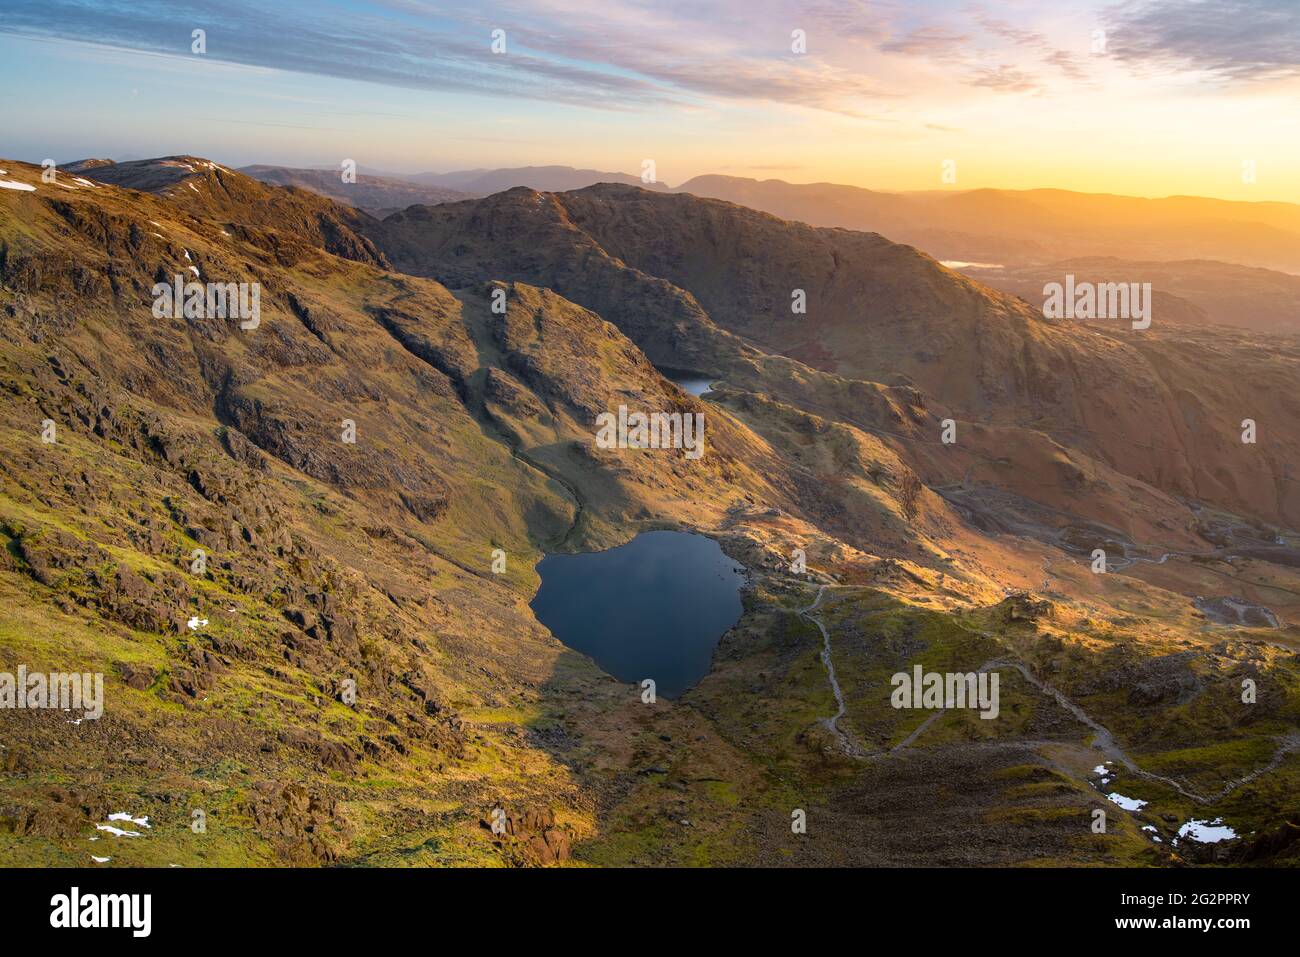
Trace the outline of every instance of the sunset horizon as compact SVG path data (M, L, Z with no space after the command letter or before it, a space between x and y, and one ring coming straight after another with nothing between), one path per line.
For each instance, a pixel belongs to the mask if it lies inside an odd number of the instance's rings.
M331 166L343 161L403 174L554 164L637 173L651 159L661 180L675 185L705 173L888 190L1053 189L1155 198L1179 195L1246 201L1300 202L1300 66L1287 38L1300 16L1293 4L1265 2L1243 17L1233 2L1083 4L1044 12L1033 4L898 3L804 9L775 2L731 17L670 4L348 2L261 10L238 2L213 15L177 5L133 18L131 3L104 14L72 0L15 5L0 26L0 82L18 93L7 152L37 161L191 154L238 165ZM364 56L340 44L341 31L362 26L377 33Z

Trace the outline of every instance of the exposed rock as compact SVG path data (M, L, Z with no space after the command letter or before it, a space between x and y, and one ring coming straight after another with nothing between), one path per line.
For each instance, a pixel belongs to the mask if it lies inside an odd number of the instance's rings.
M570 835L564 828L557 826L554 811L548 808L519 810L501 815L492 808L480 820L480 826L492 831L494 820L500 819L504 825L504 833L494 833L493 842L510 862L518 866L532 866L553 864L571 857Z
M337 858L338 852L334 842L333 824L336 804L333 798L322 792L296 782L281 784L263 781L254 786L252 799L248 807L258 833L271 840L290 863L330 863Z

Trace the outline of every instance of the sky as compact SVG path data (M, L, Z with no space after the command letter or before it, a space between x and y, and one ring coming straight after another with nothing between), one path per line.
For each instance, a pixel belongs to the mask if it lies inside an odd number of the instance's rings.
M90 156L124 159L188 153L231 165L336 166L349 158L365 169L406 173L553 164L639 173L650 159L657 179L675 185L704 172L902 190L1051 187L1146 196L1189 194L1243 200L1300 200L1300 0L1001 0L812 0L483 0L435 3L422 0L98 0L7 0L0 10L0 157L61 163ZM204 51L194 52L194 30L204 30Z

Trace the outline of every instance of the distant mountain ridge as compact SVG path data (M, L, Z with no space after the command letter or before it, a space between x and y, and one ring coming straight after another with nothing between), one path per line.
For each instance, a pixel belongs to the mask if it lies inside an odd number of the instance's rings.
M644 184L639 177L623 173L558 166L543 166L502 169L476 169L439 173L402 174L358 172L354 182L345 184L337 168L295 168L258 164L239 168L240 172L266 183L307 189L361 209L381 218L412 205L430 205L480 197L516 187L524 187L551 192L561 192L605 182L642 186L647 189L666 190L666 185L660 183ZM112 165L111 161L95 161L101 164Z
M1050 189L1016 191L992 189L889 193L830 183L801 184L706 174L687 181L674 190L732 202L812 225L874 231L925 250L936 258L996 263L1038 264L1086 256L1106 256L1139 261L1201 259L1300 273L1300 205L1277 202L1245 202L1177 196L1155 199Z
M1046 282L1061 282L1068 273L1080 281L1105 282L1118 277L1137 277L1152 283L1156 314L1164 320L1197 324L1211 323L1265 332L1300 333L1300 276L1277 271L1207 260L1181 260L1154 262L1140 262L1108 257L1087 257L1040 265L983 268L975 264L955 268L992 287L1021 296L1032 303L1042 302L1042 289Z
M666 183L645 183L639 176L623 173L551 165L493 169L477 169L444 173L424 173L403 177L415 182L485 195L516 187L525 187L545 192L559 192L583 188L603 182L640 186L648 189L667 190Z
M1193 261L1222 264L1213 282L1179 282L1163 291L1181 297L1180 288L1196 288L1207 294L1206 302L1187 296L1194 307L1204 308L1213 321L1266 330L1294 327L1287 275L1300 275L1300 205L1276 202L1245 202L1174 196L1154 199L1043 188L1019 191L987 189L893 193L828 182L802 184L715 174L699 175L673 188L661 182L647 184L634 174L556 165L419 173L359 172L355 183L344 183L336 168L294 168L260 164L239 170L263 182L311 190L382 218L414 204L429 205L480 197L519 187L550 193L566 192L606 182L725 200L796 222L874 232L916 247L940 259L1005 265L1012 269L1035 268L1068 260L1109 258L1118 264ZM1232 302L1242 280L1248 285L1247 301L1265 310L1258 322L1231 319L1228 313L1244 311ZM64 166L67 171L88 173L122 164L95 158ZM1283 276L1245 272L1233 266L1270 270ZM98 174L113 182L111 172Z
M381 216L413 204L433 204L471 198L480 193L416 183L400 178L357 173L354 182L346 182L338 169L310 169L281 167L266 165L253 165L240 168L240 172L266 183L283 186L297 186Z

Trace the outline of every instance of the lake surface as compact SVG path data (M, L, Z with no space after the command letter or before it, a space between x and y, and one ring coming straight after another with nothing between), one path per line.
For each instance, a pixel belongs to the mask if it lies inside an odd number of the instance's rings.
M949 261L940 261L940 264L948 268L956 270L972 269L979 270L1003 270L1005 267L1001 264L951 260Z
M688 393L698 397L709 391L711 383L717 379L701 373L662 367L658 371L667 378Z
M744 570L724 554L716 541L701 535L671 531L654 531L641 534L625 545L602 552L546 556L537 566L542 586L530 605L537 617L565 645L592 657L604 670L620 680L638 684L648 677L656 682L656 695L675 697L699 681L711 668L713 650L721 636L739 620Z

